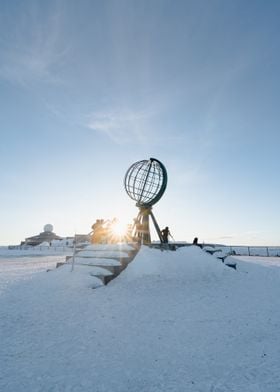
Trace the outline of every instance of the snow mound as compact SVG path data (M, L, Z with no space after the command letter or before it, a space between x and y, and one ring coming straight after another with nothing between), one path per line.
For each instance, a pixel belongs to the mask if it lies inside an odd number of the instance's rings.
M120 243L118 244L93 244L89 245L84 248L85 251L116 251L129 252L134 250L135 248L134 246L126 243Z
M112 272L111 272L107 269L96 266L92 266L90 271L90 275L95 276L111 276L113 275Z
M148 276L155 276L159 277L163 280L167 280L174 279L187 281L196 280L206 280L221 279L225 273L228 273L228 267L227 267L212 256L202 251L199 247L195 246L185 247L179 248L176 252L172 251L160 251L156 249L150 249L149 247L143 246L138 253L134 260L129 264L127 268L122 274L122 279L131 280Z
M121 264L118 260L107 258L87 257L83 257L75 256L75 264L93 265L113 266L120 266ZM72 257L67 260L67 263L72 263L73 259Z
M41 280L42 285L43 289L63 291L67 288L68 292L70 288L74 295L78 292L89 288L91 289L95 289L103 286L103 282L98 278L91 275L92 267L82 266L76 265L72 273L72 269L71 265L66 264L56 269L49 271L46 277L41 274L35 281L39 282ZM46 293L48 297L51 293ZM44 280L46 284L42 284Z
M129 257L127 253L122 251L117 250L113 251L109 250L97 251L87 250L83 250L78 252L77 253L78 257L91 258L125 258Z

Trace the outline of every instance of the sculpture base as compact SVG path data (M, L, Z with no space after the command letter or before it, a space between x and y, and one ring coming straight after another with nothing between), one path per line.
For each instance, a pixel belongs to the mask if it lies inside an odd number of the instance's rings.
M151 216L153 224L154 224L156 231L159 237L160 242L163 243L163 239L161 231L155 218L152 212L152 207L139 207L139 212L136 219L134 220L134 224L132 234L136 241L142 244L148 245L151 244L150 226L149 221L149 217Z

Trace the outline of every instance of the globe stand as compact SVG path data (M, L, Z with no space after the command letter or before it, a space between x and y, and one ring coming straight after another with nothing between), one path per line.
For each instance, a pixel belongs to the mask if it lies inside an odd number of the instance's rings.
M133 237L137 239L141 244L145 244L147 245L151 244L150 226L149 221L149 219L150 215L159 238L160 242L163 243L163 237L161 231L153 213L152 212L152 208L151 206L147 207L142 206L140 207L139 208L139 212L136 219L134 221L133 233Z
M167 171L163 164L158 160L154 158L150 158L149 160L144 160L136 162L127 170L124 180L124 186L128 195L132 200L136 201L136 206L140 209L137 217L134 221L132 232L133 237L142 244L151 244L149 216L151 218L161 243L163 243L163 236L156 220L152 212L152 206L160 200L165 191L167 184Z

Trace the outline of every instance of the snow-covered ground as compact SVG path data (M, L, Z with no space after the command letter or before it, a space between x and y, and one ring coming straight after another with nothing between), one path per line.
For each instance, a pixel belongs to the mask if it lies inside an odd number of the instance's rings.
M235 252L236 255L260 256L268 256L273 257L280 256L280 248L273 246L275 247L255 246L257 247L251 246L222 246L216 245L215 248L217 249L221 249L222 252L226 253L230 253Z
M0 296L5 290L5 289L16 282L24 280L30 279L39 272L45 272L49 269L52 269L56 267L57 262L65 261L65 256L45 256L34 258L36 257L26 257L18 258L0 258Z
M269 266L273 266L280 267L280 257L270 257L252 256L234 256L233 258L240 261L244 261L255 264L259 264L267 267Z
M62 248L54 249L48 248L42 249L36 248L24 249L8 249L8 247L0 247L0 296L6 288L15 283L24 280L30 279L39 272L45 272L50 269L54 269L57 263L65 261L66 255L73 255L73 250L69 248Z
M51 256L68 255L72 255L73 253L73 248L67 247L61 246L63 247L38 246L22 248L18 247L10 249L9 247L5 246L1 246L0 249L0 260L4 258L21 257L19 258L26 257L34 257Z
M155 250L143 247L128 268L108 285L92 290L102 282L90 275L92 266L76 266L72 273L70 264L48 272L30 274L28 280L20 278L6 285L0 296L0 392L50 391L139 392L185 391L204 392L278 392L280 388L280 360L279 337L280 315L278 302L280 295L280 268L260 260L248 263L245 257L233 257L237 264L237 271L233 270L197 247L180 248L176 252ZM0 259L1 276L10 275L5 266L8 262ZM36 263L39 259L29 257L30 262ZM20 261L10 259L11 265Z

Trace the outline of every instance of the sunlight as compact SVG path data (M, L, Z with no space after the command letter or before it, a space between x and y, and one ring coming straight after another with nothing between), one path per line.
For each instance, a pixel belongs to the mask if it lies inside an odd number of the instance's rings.
M124 237L127 235L128 231L128 225L125 223L118 220L115 220L111 225L111 231L114 236L119 237Z

